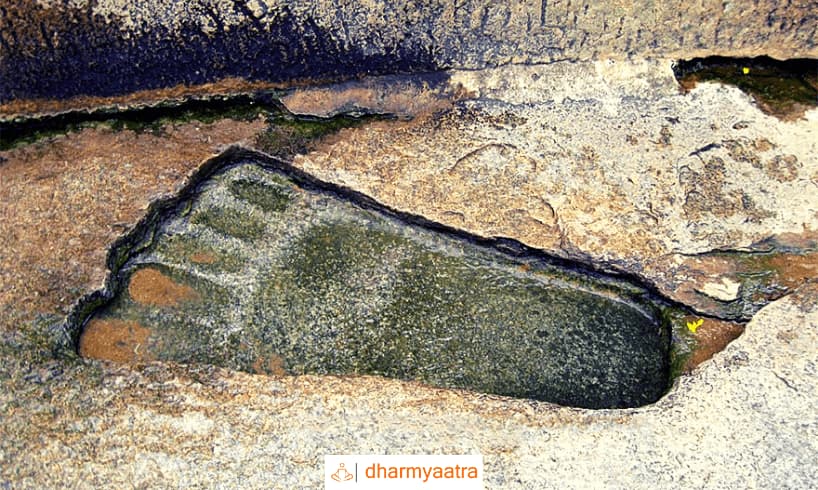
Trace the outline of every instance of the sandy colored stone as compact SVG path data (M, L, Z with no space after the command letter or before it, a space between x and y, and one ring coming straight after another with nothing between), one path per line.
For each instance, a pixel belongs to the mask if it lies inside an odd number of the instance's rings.
M452 73L451 82L476 99L463 99L445 113L404 123L381 123L344 131L311 154L295 157L295 164L321 177L366 193L387 205L485 236L504 236L564 256L601 263L645 277L670 296L708 309L714 306L705 299L685 296L679 285L701 290L707 283L721 284L723 278L690 270L686 275L676 262L712 250L741 249L772 236L818 229L818 202L809 175L818 165L818 112L810 110L802 120L787 123L765 115L738 89L705 82L688 94L680 93L667 62L605 62L586 64L559 63L533 67L511 66L488 71ZM802 166L794 178L770 179L760 163L784 155L795 155Z
M450 108L453 100L468 95L458 91L458 87L454 87L447 83L445 73L435 73L410 77L400 76L369 77L362 80L327 86L292 90L281 99L282 104L292 113L322 117L330 117L340 114L354 114L358 112L384 114L405 119L425 114L438 112Z
M808 488L813 484L818 421L815 415L818 314L815 288L806 288L763 309L739 339L677 383L668 395L655 405L632 410L590 411L560 408L548 404L427 388L416 384L369 377L295 377L271 378L208 368L154 364L138 369L78 364L55 371L47 366L27 379L1 378L0 481L13 481L16 488L57 488L68 484L83 488L116 485L144 487L189 485L268 489L272 480L283 487L320 488L324 453L478 453L484 456L486 488L588 488L589 482L600 488ZM68 409L48 411L52 404Z
M717 300L727 302L735 300L738 296L738 294L741 283L723 276L719 282L709 282L704 284L698 291Z
M171 174L163 165L193 168L221 140L200 141L189 125L186 139L173 132L164 139L128 134L120 140L100 132L87 141L68 137L53 143L2 153L0 208L2 330L0 374L0 487L23 488L195 487L254 488L320 488L324 453L478 453L484 456L487 488L520 489L655 488L809 488L815 486L818 421L814 408L818 399L818 285L810 281L811 255L802 252L803 268L788 269L798 289L757 312L742 335L684 377L657 404L632 410L588 411L371 377L268 377L198 366L153 363L135 368L31 353L42 350L10 332L19 328L11 305L55 311L98 284L104 274L104 248L125 228L108 229L109 224L138 218L153 192L169 192L187 170ZM679 100L671 83L652 86L650 70L597 85L590 77L539 76L540 83L575 84L577 91L539 89L527 69L463 74L483 100L443 118L375 125L344 132L320 151L297 159L297 163L341 184L365 191L390 205L475 231L498 230L555 251L632 269L673 293L733 274L735 264L701 255L723 247L743 248L770 235L799 248L814 247L816 211L813 188L816 184L814 111L803 121L784 124L760 114L744 95L733 89L703 84ZM714 142L726 177L712 186L721 196L745 192L754 204L715 213L701 207L697 220L685 219L684 200L701 182L710 155L689 154ZM499 216L524 204L531 189L542 189L557 218L561 239L508 226ZM424 200L449 179L433 178L453 167L469 203L448 196L452 209L438 209ZM802 167L793 181L770 181L762 164L777 155L796 155ZM524 189L477 193L475 181L498 182L516 178ZM536 90L480 85L481 77L533 85ZM482 155L457 168L457 159L490 144ZM136 148L144 158L127 161L123 148ZM546 219L545 206L536 202L526 209ZM160 180L131 188L141 174ZM707 344L710 332L707 319L697 332ZM519 173L499 167L509 160L522 167ZM631 87L627 97L614 96L619 86ZM84 146L91 156L66 151ZM740 141L732 153L725 141ZM661 92L658 102L644 95ZM102 225L90 225L96 212ZM763 168L752 166L755 154ZM754 145L762 137L772 144Z
M0 264L0 306L34 312L65 312L78 297L98 287L104 279L106 249L111 243L143 216L149 202L181 185L187 174L197 168L205 158L220 150L223 145L253 138L265 125L260 121L247 123L224 120L211 125L192 123L166 128L163 135L127 131L115 132L104 129L89 129L0 153L5 160L0 166ZM13 328L2 320L0 329Z

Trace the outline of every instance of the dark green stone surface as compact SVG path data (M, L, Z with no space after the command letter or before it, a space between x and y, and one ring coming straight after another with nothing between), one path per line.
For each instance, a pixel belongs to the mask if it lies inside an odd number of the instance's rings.
M248 163L234 166L204 182L188 203L178 206L176 214L160 220L149 247L130 256L118 276L123 279L113 300L93 313L95 318L133 320L151 330L146 348L154 358L185 362L206 362L246 371L333 374L373 374L451 387L594 408L636 406L657 400L667 389L669 333L639 287L605 278L595 278L553 265L537 257L516 258L465 239L404 223L377 210L366 209L332 193L298 186L284 174ZM175 282L195 289L197 297L171 306L142 305L129 296L127 281L133 271L148 267L159 270ZM191 260L199 254L208 260Z

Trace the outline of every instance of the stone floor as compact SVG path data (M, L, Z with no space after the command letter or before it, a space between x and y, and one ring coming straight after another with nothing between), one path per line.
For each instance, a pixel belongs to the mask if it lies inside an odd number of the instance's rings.
M142 215L151 200L181 187L190 171L229 144L257 145L264 121L183 122L158 133L89 129L0 153L0 333L0 486L12 488L102 487L261 488L320 488L324 453L478 453L484 455L486 488L808 488L816 486L818 325L815 249L818 226L818 112L809 110L799 121L781 121L762 113L738 89L703 83L685 95L678 90L667 62L545 65L448 74L449 85L427 113L414 106L405 119L369 123L326 137L293 162L321 178L362 192L389 206L485 236L506 236L546 251L642 278L670 297L695 307L706 320L694 337L726 339L714 317L750 318L743 335L678 379L669 393L655 404L628 410L584 410L372 377L254 375L207 366L152 362L130 365L88 360L63 352L51 353L63 317L77 297L103 285L106 248Z

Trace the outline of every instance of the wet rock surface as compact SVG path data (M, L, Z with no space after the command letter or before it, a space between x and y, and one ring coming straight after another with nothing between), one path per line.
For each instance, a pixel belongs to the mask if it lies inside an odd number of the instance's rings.
M653 402L667 389L669 326L660 320L660 304L651 304L648 292L634 285L550 264L546 257L515 257L446 233L404 223L380 210L363 208L327 189L303 189L293 171L268 169L253 154L224 155L218 174L198 183L193 195L176 204L176 213L161 217L142 240L128 240L111 254L128 258L115 274L115 296L111 303L92 313L79 341L79 354L104 359L157 360L213 364L253 372L277 374L372 374L448 387L596 408L626 407Z

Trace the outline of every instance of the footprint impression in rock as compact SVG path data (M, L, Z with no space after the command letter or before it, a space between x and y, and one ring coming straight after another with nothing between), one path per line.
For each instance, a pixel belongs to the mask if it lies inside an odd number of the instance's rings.
M278 375L323 374L366 374L418 381L432 385L595 408L638 406L655 401L667 390L669 334L647 292L639 286L565 265L536 252L509 253L497 244L392 212L369 199L316 180L281 163L250 152L229 151L209 164L180 195L154 207L142 223L112 249L109 264L113 270L106 290L96 295L96 307L80 306L77 324L83 326L78 349L83 356L121 361L165 360L186 363L207 363L250 372Z

